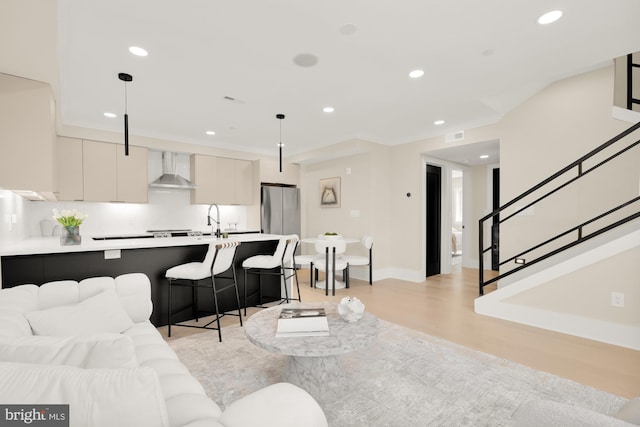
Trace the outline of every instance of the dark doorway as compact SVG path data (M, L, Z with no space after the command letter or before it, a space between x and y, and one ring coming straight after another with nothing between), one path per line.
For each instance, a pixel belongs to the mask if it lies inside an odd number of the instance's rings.
M499 215L493 216L493 223L491 229L491 256L492 270L498 271L500 262L499 253L499 237L500 219ZM500 169L494 167L492 177L492 207L494 211L500 207Z
M426 276L428 277L433 275L440 274L441 256L441 168L437 166L427 165L426 182Z

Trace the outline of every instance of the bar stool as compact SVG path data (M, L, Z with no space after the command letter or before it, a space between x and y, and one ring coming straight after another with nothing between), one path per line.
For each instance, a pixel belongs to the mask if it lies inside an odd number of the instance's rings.
M191 306L196 322L198 321L198 288L204 288L211 289L215 308L215 313L215 318L203 326L180 323L175 323L174 326L181 326L217 330L220 343L222 340L220 318L228 314L238 316L240 320L240 326L242 326L242 320L236 276L233 264L237 248L241 242L233 241L222 243L210 243L207 253L203 262L193 262L176 266L167 270L165 275L169 282L168 297L168 337L171 337L172 315L172 286L192 287L192 302ZM238 314L230 313L220 313L217 294L231 288L235 289ZM213 322L217 322L217 327L209 327ZM210 277L211 281L202 282ZM185 307L177 311L182 311L189 307ZM220 282L227 282L223 287Z
M244 271L244 313L246 317L247 301L247 297L259 294L259 303L257 307L263 308L262 275L277 275L281 277L281 283L284 287L285 293L285 298L280 298L280 304L284 302L288 303L291 300L301 301L297 272L294 262L294 253L297 247L299 240L298 235L290 235L281 237L273 255L258 255L250 257L244 260L242 264ZM247 294L248 274L255 274L259 275L259 285L257 290L250 295ZM288 287L286 281L294 277L298 295L298 298L289 297Z

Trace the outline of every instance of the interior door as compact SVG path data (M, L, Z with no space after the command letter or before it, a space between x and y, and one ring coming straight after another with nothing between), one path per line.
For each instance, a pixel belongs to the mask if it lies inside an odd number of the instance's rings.
M427 165L426 182L426 276L428 277L433 275L440 274L441 270L441 168L437 166Z

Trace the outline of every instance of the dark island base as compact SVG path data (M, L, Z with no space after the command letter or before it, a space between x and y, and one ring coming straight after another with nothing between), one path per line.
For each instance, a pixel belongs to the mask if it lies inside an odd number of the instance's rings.
M154 309L150 320L156 327L168 324L168 285L165 276L166 270L176 265L203 260L208 248L207 244L202 245L153 248L125 249L121 250L121 259L104 259L104 251L99 251L34 255L5 256L1 258L2 286L6 288L24 284L40 284L60 280L80 280L91 277L104 276L114 277L126 273L145 273L151 281L151 296ZM245 287L242 263L246 258L256 255L273 255L278 242L274 241L243 242L238 248L234 265L236 273L241 306L243 306ZM176 286L173 290L174 323L192 318L191 305L192 297L191 288ZM262 283L265 302L278 300L281 293L279 276L262 276ZM218 303L221 312L236 310L236 300L234 291L230 289L218 295ZM200 311L214 312L214 307L212 293L207 289L199 289L198 302ZM248 275L248 306L258 305L258 295L253 295L259 286L259 277L255 275ZM179 313L174 311L188 307Z

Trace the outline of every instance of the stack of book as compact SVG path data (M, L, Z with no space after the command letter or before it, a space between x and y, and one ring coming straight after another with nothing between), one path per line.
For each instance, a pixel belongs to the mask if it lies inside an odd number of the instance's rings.
M276 337L296 337L319 336L329 336L329 331L325 308L283 308L280 314L276 333Z

